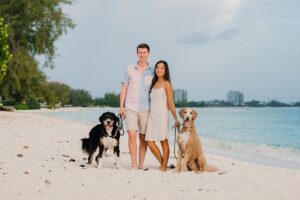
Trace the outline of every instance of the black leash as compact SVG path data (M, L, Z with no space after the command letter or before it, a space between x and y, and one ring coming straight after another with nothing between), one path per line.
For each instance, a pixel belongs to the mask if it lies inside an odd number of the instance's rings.
M123 120L126 118L121 116L123 115L118 114L119 122L118 123L118 127L117 132L118 130L122 131L122 134L119 135L124 136L125 132L124 130L123 121Z

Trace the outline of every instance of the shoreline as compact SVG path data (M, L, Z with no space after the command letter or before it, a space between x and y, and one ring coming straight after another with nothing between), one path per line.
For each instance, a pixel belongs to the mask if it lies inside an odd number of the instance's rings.
M266 166L277 167L291 169L300 169L300 162L294 162L292 158L286 159L280 159L272 156L251 152L240 151L236 149L231 149L219 147L211 143L210 138L204 138L200 137L205 152L212 154L226 157L255 164ZM46 109L36 110L21 110L15 112L26 113L30 113L39 114L56 118L61 119L66 119L65 116L71 113L80 112L86 110L93 110L101 107L68 107L66 108L60 108L53 110ZM173 155L173 151L174 135L170 134L169 142L171 151L171 155ZM68 118L68 120L75 122L80 123L91 126L95 124L88 122L83 122L79 120ZM64 116L53 115L50 113L60 113ZM110 107L104 107L101 109L108 109L106 110L113 109Z
M299 163L285 160L281 160L276 158L270 157L263 155L256 154L231 150L227 149L218 148L218 147L205 146L205 151L211 154L222 156L238 160L260 165L265 166L276 167L290 169L295 169L299 170L300 169L300 165Z
M293 161L280 159L264 155L252 153L244 152L236 150L231 149L227 149L211 145L206 143L203 138L201 139L203 150L206 154L207 153L214 155L225 157L233 159L250 163L264 166L268 167L276 167L290 169L300 169L300 163L294 162ZM170 148L173 156L173 148L174 138L172 135L172 138L170 142ZM177 145L176 148L177 150Z
M300 195L299 187L300 181L300 170L265 166L246 162L222 156L205 153L208 164L216 167L220 170L216 172L204 172L197 175L193 172L173 173L171 169L164 173L158 170L159 164L149 150L145 160L145 167L149 170L130 170L131 163L127 145L127 137L122 137L120 145L121 151L121 161L122 169L116 169L114 165L114 157L105 157L103 169L95 168L95 162L92 166L86 165L87 155L81 151L80 139L87 136L91 126L59 118L51 117L34 113L14 112L0 112L1 139L0 144L1 157L0 166L0 194L3 199L92 199L98 198L105 199L184 199L197 199L202 195L209 199L223 199L227 200L236 199L262 199L297 199ZM176 160L171 156L169 164L175 164Z

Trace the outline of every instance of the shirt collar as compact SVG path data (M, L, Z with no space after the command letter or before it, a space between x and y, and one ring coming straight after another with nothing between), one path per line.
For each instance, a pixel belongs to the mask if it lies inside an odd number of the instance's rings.
M152 68L149 64L149 62L145 70L151 70ZM135 64L134 68L137 69L138 69L138 64Z

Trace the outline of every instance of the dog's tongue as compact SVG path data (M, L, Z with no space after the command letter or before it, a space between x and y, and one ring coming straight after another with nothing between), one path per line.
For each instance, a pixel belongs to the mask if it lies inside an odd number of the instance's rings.
M111 131L112 127L110 126L109 126L104 127L106 128L106 132L109 133Z
M184 127L190 127L191 126L189 121L184 121L184 125L183 123Z

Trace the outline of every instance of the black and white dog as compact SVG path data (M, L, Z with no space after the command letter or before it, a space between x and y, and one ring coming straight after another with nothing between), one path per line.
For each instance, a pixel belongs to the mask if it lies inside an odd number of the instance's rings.
M89 133L89 138L82 138L82 150L87 153L89 154L88 160L88 164L92 164L93 156L93 155L99 146L99 153L96 158L96 160L98 167L102 168L102 162L104 153L108 150L112 149L115 156L117 168L121 168L119 159L120 157L120 150L119 145L120 135L120 131L117 125L119 121L118 117L113 113L109 112L104 112L99 118L100 124L97 125L92 128Z

